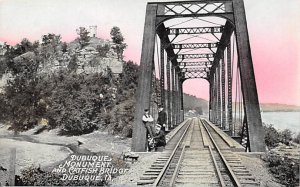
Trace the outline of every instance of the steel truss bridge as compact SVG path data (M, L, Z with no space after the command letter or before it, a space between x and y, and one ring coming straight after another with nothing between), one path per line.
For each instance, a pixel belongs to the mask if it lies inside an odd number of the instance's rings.
M260 152L265 150L264 136L257 91L250 46L243 0L196 0L194 1L153 2L147 3L139 76L137 94L135 119L133 131L132 151L141 152L146 150L146 129L141 120L145 108L157 108L158 104L163 105L167 112L168 120L167 124L169 129L184 120L183 95L183 84L185 80L199 78L207 80L209 84L209 120L232 136L237 136L236 129L241 129L240 136L240 141L247 151ZM170 22L178 19L177 24L171 26ZM216 23L214 19L224 21ZM237 113L241 114L238 118Z

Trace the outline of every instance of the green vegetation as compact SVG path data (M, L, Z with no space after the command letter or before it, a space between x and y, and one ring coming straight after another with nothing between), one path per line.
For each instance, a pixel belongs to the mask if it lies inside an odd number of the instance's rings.
M279 143L283 143L284 144L289 145L289 144L293 139L293 135L292 131L288 129L284 129L283 131L279 131L274 128L273 125L269 125L265 124L262 126L264 127L265 135L265 141L266 145L270 148L272 148L276 147ZM297 144L297 137L298 137L300 137L300 132L298 135L294 140Z
M187 111L192 110L196 110L197 113L201 115L208 112L208 102L206 100L198 98L194 96L188 94L184 94L184 110Z
M280 183L287 186L298 186L299 184L299 163L298 165L299 160L276 154L274 151L269 151L264 159L266 162L269 169L269 170L275 178L277 178ZM292 138L293 133L288 129L284 129L283 131L279 131L274 128L273 125L268 125L264 124L265 136L265 142L269 149L276 148L281 142L281 144L290 145L292 140L296 143L299 143L300 132L294 139L294 141Z
M82 48L88 45L89 40L90 42L90 37L88 36L89 32L85 29L87 28L81 27L80 26L77 30L77 33L79 36L78 40L81 47Z
M102 57L107 57L107 54L111 47L109 44L104 44L104 46L100 45L97 46L97 50L101 58Z
M294 187L299 185L299 165L296 160L291 159L286 157L283 157L271 152L272 153L267 154L265 161L266 161L270 171L274 177L278 179L280 183L287 186Z
M89 133L100 127L104 123L102 120L105 114L105 110L110 110L115 105L112 96L107 92L109 87L113 86L110 80L112 79L109 74L105 75L97 73L89 75L84 75L66 72L67 71L62 71L51 77L51 80L45 80L43 84L48 86L43 89L45 92L44 102L47 108L43 117L49 120L49 125L52 127L61 127L61 133L64 134L76 135ZM101 93L105 97L100 97Z
M110 34L111 36L111 40L112 38L113 43L115 43L114 49L117 53L118 54L118 58L121 59L123 58L123 54L124 50L127 46L124 42L125 39L124 38L121 32L119 27L114 26L111 30Z
M73 52L70 44L62 43L60 35L50 34L42 36L42 44L36 43L31 43L29 40L25 39L14 47L9 46L5 54L1 59L1 63L11 75L7 83L0 94L0 122L10 125L10 129L18 132L27 130L36 126L42 119L48 121L48 128L59 128L61 134L68 135L78 135L92 132L97 129L108 129L110 132L130 137L132 132L132 127L134 104L134 95L137 85L137 78L138 66L131 61L123 63L123 73L115 76L110 69L104 67L103 72L89 73L76 73L80 63L78 53ZM89 46L89 40L88 33L83 27L78 30L79 37L76 41L79 43L78 50ZM105 57L112 46L107 43L99 43L94 50L99 52L90 60L93 60L98 57ZM57 69L53 70L54 63L65 64L64 68ZM124 39L114 39L119 43L125 46ZM113 35L118 38L122 35L120 30Z
M294 142L300 144L300 133L296 134L298 135L293 139Z
M274 125L266 125L266 124L262 127L264 127L265 135L265 142L267 146L271 148L275 147L279 144L280 140L280 133L272 126Z

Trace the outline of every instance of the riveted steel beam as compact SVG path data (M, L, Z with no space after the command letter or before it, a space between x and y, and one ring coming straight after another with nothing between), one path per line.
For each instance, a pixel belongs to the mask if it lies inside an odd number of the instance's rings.
M249 138L250 151L261 152L265 151L264 131L263 129L259 103L253 66L250 45L247 26L245 11L243 1L239 0L233 0L234 12L234 16L236 33L237 47L237 51L239 59L238 63L240 70L241 84L243 96L245 114L246 118L246 122L248 126Z
M181 62L180 61L179 66L187 67L185 66L199 66L203 67L201 66L206 67L210 67L212 66L212 62L210 61L202 61L198 62Z
M209 68L196 67L194 68L181 68L180 71L183 72L209 72Z
M212 48L216 48L218 47L218 43L181 43L179 44L171 44L171 47L174 49L198 49L207 48L211 49Z
M230 43L227 47L227 85L228 83L227 90L228 94L227 95L228 99L227 104L227 121L229 128L231 136L232 135L234 135L233 130L232 117L233 119L232 108L232 66L231 49L231 45Z
M132 151L136 151L138 152L142 151L146 151L146 129L141 120L145 109L149 109L150 107L151 86L152 82L152 76L154 64L154 57L155 41L156 29L155 27L156 23L156 19L157 5L151 4L152 5L147 5L145 22L143 39L141 59L139 76L137 92L136 97L137 103L135 107L136 108L135 115L133 130L132 147Z
M207 53L203 54L203 53L201 54L181 54L177 55L177 59L179 60L190 59L198 59L205 58L209 59L210 58L214 58L214 54L212 53Z
M193 34L197 34L218 33L222 33L224 28L225 27L221 26L219 27L199 27L181 28L166 28L166 31L168 35L174 35Z
M159 25L157 29L157 33L162 43L163 47L165 50L167 54L167 55L171 61L174 66L176 66L178 63L176 58L176 54L174 52L173 47L172 49L171 43L166 32L165 31L166 29L164 24L163 23Z
M225 24L224 30L220 40L219 43L217 50L214 56L214 60L213 64L212 69L209 76L212 76L215 72L216 67L219 63L221 58L223 55L225 49L228 45L230 43L230 39L232 34L234 30L234 27L232 23L228 21Z

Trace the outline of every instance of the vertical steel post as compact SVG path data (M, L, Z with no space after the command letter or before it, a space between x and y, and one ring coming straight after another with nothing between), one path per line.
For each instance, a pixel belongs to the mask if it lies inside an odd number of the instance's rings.
M180 121L181 123L184 119L184 112L183 97L183 93L184 95L183 90L183 81L181 77L179 80L179 85L180 99Z
M232 118L233 118L232 109L232 72L231 67L232 69L231 60L231 45L230 43L227 47L227 78L228 84L227 89L228 95L227 108L227 112L228 124L231 136L232 135L233 135Z
M178 117L177 124L181 123L180 122L180 109L181 109L180 105L181 99L180 98L180 94L179 83L180 85L179 80L179 74L178 73L180 72L177 72L176 74L177 76L177 80L176 78L177 82L177 119Z
M222 108L221 101L221 77L220 73L221 67L219 63L217 69L217 70L216 74L217 72L217 105L218 103L217 112L217 124L221 126L219 127L222 127L221 120L221 106Z
M225 64L224 55L223 55L222 54L221 63L221 78L222 94L222 125L221 125L223 129L227 129L226 124L226 105L225 96L226 98L225 93ZM224 51L223 53L224 54Z
M176 125L176 103L175 88L175 69L173 65L172 64L171 71L171 75L172 79L171 77L172 83L172 121L171 126L173 129L174 125Z
M240 69L240 73L242 89L244 103L244 107L246 115L249 135L250 151L259 152L265 151L264 132L262 125L262 123L259 104L257 91L254 70L252 60L250 45L247 26L245 13L244 4L243 0L233 0L234 13L234 17L236 33L237 49L239 59L238 64Z
M212 102L213 92L212 94L213 88L213 80L214 79L210 78L209 83L209 112L208 110L209 114L209 120L212 121Z
M213 123L215 123L216 125L217 121L217 76L215 71L213 78L214 79L213 84L214 82L213 87L213 99L212 97L213 101Z
M171 126L171 79L170 81L171 77L170 75L171 73L170 64L170 60L171 59L167 58L167 64L166 68L167 78L167 117L168 121L167 125L167 129L168 131Z
M138 83L136 109L134 124L133 130L132 147L132 151L139 152L146 151L146 129L142 121L142 117L145 109L150 107L150 95L152 80L153 66L154 56L155 42L156 26L155 28L156 22L156 15L157 5L153 4L148 4L146 9L146 13L144 31L142 49L141 59L140 66L140 73Z
M177 69L176 71L176 104L177 102L176 107L176 123L179 124L180 120L180 99L181 101L180 97L179 93L180 95L179 88L179 75Z
M178 112L178 99L177 95L178 97L177 93L178 89L177 88L178 84L177 86L177 72L175 67L174 70L174 107L175 105L174 109L175 125L178 123L178 114L177 116Z
M178 72L177 76L178 74L178 123L182 122L181 121L181 100L180 85L180 74L179 73L181 72Z
M164 46L163 42L161 42L160 49L160 63L161 67L159 68L161 68L160 81L161 97L161 101L160 101L162 106L163 106L164 109L165 107L165 78L164 80L165 74L165 66L164 59L165 61L164 54L165 56L164 50Z
M214 80L215 82L214 76L215 78L215 74L213 74L211 78L211 82L212 80L211 85L211 120L214 124L214 101L215 93L214 91L215 87Z

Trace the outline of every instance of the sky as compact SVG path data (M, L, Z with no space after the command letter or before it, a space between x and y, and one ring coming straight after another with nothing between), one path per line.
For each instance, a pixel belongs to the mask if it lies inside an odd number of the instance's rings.
M76 29L81 26L87 27L91 25L97 25L97 36L106 39L110 38L110 29L114 26L118 26L125 37L125 41L128 46L124 54L126 60L132 60L138 64L140 59L146 6L147 0L35 0L0 0L0 41L13 45L19 42L24 38L28 38L30 41L39 40L43 34L51 33L60 34L63 40L68 42L74 40L77 36ZM260 103L272 103L295 104L300 105L300 41L300 0L244 0L253 61L259 98ZM208 99L208 85L207 81L198 79L194 79L184 82L184 92L206 99Z

